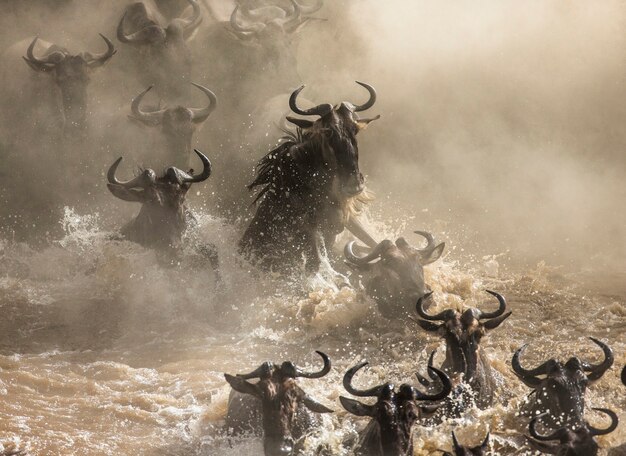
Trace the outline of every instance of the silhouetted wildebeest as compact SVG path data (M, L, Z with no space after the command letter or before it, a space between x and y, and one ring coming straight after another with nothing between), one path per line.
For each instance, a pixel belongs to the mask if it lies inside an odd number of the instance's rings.
M581 426L584 422L584 405L586 388L592 383L600 379L603 375L612 365L614 360L612 350L605 344L599 340L591 337L592 341L601 348L604 354L604 360L600 363L595 365L582 361L577 357L570 358L565 364L554 359L550 359L534 369L527 370L521 366L520 358L527 345L520 347L515 353L512 359L512 366L515 373L524 384L533 389L534 394L529 405L533 416L540 414L547 413L545 420L551 427L574 426Z
M11 113L11 106L17 106L28 111L29 124L34 124L38 127L50 124L61 131L70 132L79 131L85 127L87 114L87 90L90 80L90 71L106 63L116 52L112 42L103 35L100 35L108 48L104 53L95 54L88 52L73 54L66 48L39 39L35 37L26 48L26 56L22 57L28 66L37 73L36 78L25 78L21 81L8 82L9 78L5 71L6 78L4 82L8 89L13 91L13 101L8 100L4 109L5 113ZM26 41L22 41L11 48L6 55L11 56L18 46L23 53ZM41 119L31 112L40 109L43 104L46 112ZM37 97L37 104L28 105L33 97ZM15 73L15 67L10 69Z
M356 454L360 456L408 456L413 454L412 431L413 425L424 415L432 414L436 407L432 405L419 405L420 401L439 401L446 398L451 391L452 387L450 380L445 373L429 366L429 371L438 378L442 389L434 394L425 394L408 384L402 384L397 391L392 383L387 383L364 390L359 390L352 385L352 379L356 372L369 363L363 362L351 368L345 373L343 381L344 388L351 394L358 397L373 397L377 399L376 403L371 406L355 400L340 396L340 401L345 409L356 416L367 416L372 418L368 425L360 434L356 450Z
M192 61L186 42L200 24L202 19L200 7L196 0L187 0L194 11L189 18L176 18L163 25L166 21L155 6L149 3L141 2L133 3L127 7L118 25L117 32L117 37L120 42L134 46L139 54L135 62L145 84L155 84L160 94L177 94L183 82L190 82Z
M374 88L364 83L358 83L369 91L370 99L364 104L359 106L345 101L334 107L330 104L322 104L306 110L297 107L297 98L304 86L293 92L289 101L290 109L297 114L308 116L316 115L321 117L315 121L288 117L290 121L299 126L295 135L284 138L282 143L260 161L256 178L247 188L259 189L255 202L259 203L255 214L240 243L241 250L264 267L293 271L293 266L305 259L307 272L316 272L319 267L323 249L332 247L336 236L346 229L358 225L355 215L355 207L361 202L364 189L364 179L359 169L356 134L374 119L360 119L358 113L372 107L377 99ZM352 228L352 232L358 236L359 231Z
M454 432L452 432L452 437L454 449L454 454L448 452L444 452L442 456L486 456L487 449L488 451L490 434L488 433L481 445L469 448L461 445L458 441Z
M599 446L593 437L607 434L612 432L617 428L618 422L618 417L614 412L608 409L600 408L593 408L593 410L603 412L611 418L611 425L605 429L597 429L585 421L573 428L562 427L548 435L543 435L537 432L536 427L536 422L545 416L543 415L533 417L529 424L529 432L531 437L526 437L532 449L538 451L549 454L554 454L560 456L595 456L598 454ZM546 443L557 441L559 443Z
M424 301L430 297L432 293L427 294L418 300L416 307L417 314L422 318L415 321L425 330L438 333L446 340L446 358L441 368L450 375L457 384L445 411L450 414L457 415L473 401L481 408L485 408L492 404L495 394L496 384L489 360L480 346L481 339L488 331L496 328L510 316L512 312L506 312L506 302L504 297L495 292L487 290L488 293L496 297L499 303L499 308L493 312L485 312L475 308L470 308L462 312L452 309L447 309L435 315L428 314L424 308ZM428 384L427 379L421 378L422 384ZM469 392L465 386L469 386Z
M181 163L186 165L190 159L193 135L197 125L205 121L217 106L217 98L211 90L198 84L191 83L205 94L208 99L208 105L203 108L190 108L179 105L171 108L159 108L149 111L142 110L141 105L142 100L146 93L151 90L152 85L134 98L131 105L132 117L145 125L160 128L165 140L165 147L170 163L176 164Z
M402 237L396 240L395 244L389 240L384 240L373 248L356 247L366 252L365 256L360 256L355 252L355 241L348 242L344 249L344 255L349 264L354 266L364 275L364 282L366 293L375 300L382 315L388 318L392 318L407 313L417 300L429 291L424 281L424 275L423 266L436 261L442 254L445 243L437 244L431 234L423 231L414 231L418 234L425 237L427 241L426 247L422 249L417 249L413 247Z
M125 182L119 181L116 176L116 171L123 157L118 158L109 169L107 176L108 182L107 186L113 195L125 201L141 203L141 208L137 217L124 227L121 232L125 239L138 243L144 246L165 250L178 250L183 233L194 218L185 206L185 197L192 184L205 181L211 174L211 164L208 158L199 151L194 150L204 165L201 174L193 174L193 169L189 173L174 167L167 168L162 176L158 176L153 169L145 169L137 177Z
M332 412L333 411L313 399L298 385L297 378L318 379L328 374L331 368L330 359L324 353L316 351L323 358L324 366L320 371L311 373L303 371L291 362L284 362L280 365L267 362L251 373L234 376L225 373L225 378L234 390L229 397L228 412L226 419L226 428L235 435L252 432L263 435L264 452L266 456L287 456L297 454L307 435L319 425L319 419L315 414ZM251 383L247 380L259 378L258 383Z

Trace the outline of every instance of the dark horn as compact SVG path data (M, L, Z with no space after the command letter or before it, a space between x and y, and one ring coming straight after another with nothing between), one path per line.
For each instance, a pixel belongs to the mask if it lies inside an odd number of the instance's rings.
M327 114L333 110L332 105L328 104L321 104L312 108L305 110L300 109L297 105L297 98L300 92L304 89L305 85L304 84L292 93L289 99L289 106L292 111L297 114L305 116L310 115L316 115L323 116Z
M478 319L484 319L495 318L501 316L506 310L506 301L504 297L498 293L488 290L484 290L488 293L496 297L499 303L499 307L496 311L492 312L486 312L480 311Z
M99 34L103 39L107 45L107 49L104 53L96 54L92 54L91 58L88 62L89 67L94 68L101 66L109 60L117 51L114 46L112 42L105 36L103 34Z
M185 21L184 30L184 35L185 39L189 38L197 27L199 26L202 21L201 10L199 5L196 0L187 0L193 8L193 16Z
M144 176L140 175L128 181L124 182L118 180L116 176L116 172L119 165L123 157L120 157L112 164L107 173L107 179L109 184L117 185L122 186L128 188L140 187L143 185L139 185L144 181Z
M197 149L194 149L194 151L199 157L203 164L203 169L202 173L198 175L194 175L190 178L185 178L182 182L189 183L198 183L203 181L209 178L211 174L212 170L212 166L210 161L206 155L205 155Z
M27 49L27 56L23 58L30 67L37 71L49 71L53 69L55 65L51 63L46 60L40 60L35 57L33 52L36 44L39 38L36 36L31 43Z
M362 105L354 105L354 111L359 112L364 111L370 108L375 104L377 97L376 91L373 87L368 84L358 81L354 81L358 84L367 89L370 95L370 99L366 103Z
M442 384L442 388L440 392L432 395L425 394L414 388L413 389L415 393L417 400L421 400L436 401L441 400L445 398L449 395L452 390L452 384L450 378L442 371L436 368L428 366L429 375L432 377L432 373L436 374Z
M535 427L538 419L542 417L547 415L547 413L537 416L533 417L529 424L529 432L531 436L535 439L539 441L544 441L559 440L562 435L567 432L567 428L562 428L558 429L551 434L545 436L538 433Z
M490 432L487 432L487 434L480 448L484 451L486 451L489 445L490 436Z
M315 379L323 377L329 373L331 369L331 362L329 357L324 353L320 351L315 352L322 357L324 365L322 369L318 372L308 373L303 371L296 367L296 376L299 377L311 379Z
M455 453L460 454L462 453L464 449L460 444L457 439L454 431L452 431L452 437Z
M356 372L368 364L368 362L363 362L351 368L345 373L343 380L343 385L346 390L351 394L358 397L377 397L384 385L380 385L366 390L358 390L351 385L352 379Z
M609 427L605 429L599 429L587 424L588 429L593 436L598 436L608 434L612 432L617 428L619 421L618 417L616 413L609 409L601 408L591 408L596 411L602 412L607 415L611 418L611 423Z
M215 109L217 106L217 98L215 94L209 89L201 85L192 82L192 84L199 89L206 95L209 100L209 105L205 108L189 108L192 113L192 119L194 123L200 123L206 120L209 116Z
M132 100L131 107L131 111L134 117L135 118L140 121L147 125L154 126L159 125L162 120L162 116L165 111L165 109L149 112L145 112L141 110L140 105L143 98L147 92L151 90L153 87L152 85L138 95Z
M363 257L357 256L354 252L354 246L356 243L356 241L352 241L348 242L344 248L344 255L348 261L357 265L364 266L368 264L372 261L380 257L382 252L386 246L384 243L388 243L391 241L385 240L378 244L370 253Z
M583 370L590 372L586 377L591 381L595 381L601 378L604 373L613 365L614 359L612 351L610 347L605 344L601 341L593 337L590 337L591 340L602 349L605 357L604 361L599 364L595 365L587 363L583 363Z
M532 388L536 388L541 384L541 380L536 377L537 375L541 375L546 373L547 362L536 368L531 370L526 370L521 366L520 357L528 345L529 344L525 344L514 353L511 363L514 371L520 380L528 386Z
M622 370L621 375L621 379L622 383L626 386L626 365Z
M425 320L432 321L446 321L448 313L452 309L447 309L435 315L431 315L427 314L423 307L424 300L429 299L433 292L428 292L423 296L418 299L416 305L416 311L419 316Z

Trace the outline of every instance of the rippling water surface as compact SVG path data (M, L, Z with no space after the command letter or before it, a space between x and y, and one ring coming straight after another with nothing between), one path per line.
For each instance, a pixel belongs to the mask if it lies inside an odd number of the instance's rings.
M153 253L129 243L109 240L109 233L100 230L97 216L80 216L67 209L65 220L66 237L39 251L5 239L0 242L0 396L0 434L5 447L19 446L34 455L262 455L259 438L228 439L222 431L229 391L222 374L254 370L261 362L290 360L313 369L320 362L314 350L326 351L333 361L332 373L320 380L300 380L305 390L337 413L325 416L322 433L309 441L310 455L321 441L331 446L334 455L351 454L341 443L351 439L365 422L348 415L338 403L342 375L348 367L365 358L371 365L361 376L359 382L408 381L426 364L427 353L439 346L437 362L443 361L443 342L421 331L410 321L387 321L378 314L374 305L358 290L333 288L324 278L279 289L263 280L231 251L239 233L214 218L201 217L200 233L219 248L224 282L217 293L213 274L201 263L186 255L177 264L165 265ZM436 449L449 449L450 430L455 428L461 441L477 445L490 428L495 454L531 454L523 449L523 429L516 415L520 401L530 392L511 374L510 356L522 343L531 343L524 358L529 366L553 355L562 359L574 354L596 362L602 354L586 337L595 336L609 343L617 358L614 366L588 393L588 406L612 408L618 412L622 423L616 432L598 439L604 449L626 442L626 389L619 381L617 367L626 364L626 276L622 273L564 273L541 264L526 271L507 272L491 256L467 266L444 259L428 267L426 273L439 307L473 305L493 308L494 300L482 291L488 287L504 294L514 315L485 339L484 346L500 377L499 403L487 411L470 410L463 418L432 428L415 426L415 455L441 454Z

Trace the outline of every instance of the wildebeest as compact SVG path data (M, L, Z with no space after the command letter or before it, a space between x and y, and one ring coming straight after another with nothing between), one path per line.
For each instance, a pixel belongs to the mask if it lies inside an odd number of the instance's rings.
M136 119L146 126L159 127L164 137L168 159L168 163L187 165L191 155L192 139L196 126L205 121L217 106L217 98L211 90L198 84L191 83L205 94L208 99L208 105L203 108L190 108L179 105L174 107L146 111L141 108L141 103L147 92L154 86L150 86L134 98L131 103L132 119Z
M349 264L355 266L365 277L365 291L375 300L382 315L388 318L392 318L409 311L417 300L429 291L425 284L423 266L436 261L442 254L445 243L437 244L431 234L423 231L414 231L427 239L427 245L422 249L417 249L413 247L402 237L396 240L395 244L389 240L382 241L372 249L366 249L367 255L359 256L355 251L355 241L348 242L344 249L344 255ZM356 246L361 249L366 248Z
M324 353L317 351L325 364L319 372L306 372L296 366L291 362L284 362L280 365L267 362L251 373L234 376L225 373L225 378L234 391L230 396L226 424L227 429L234 434L250 432L262 433L265 456L295 455L299 453L299 449L307 435L319 424L318 418L315 414L332 412L333 411L310 397L297 383L297 378L318 379L330 373L331 365L329 357ZM259 378L258 383L252 383L247 380Z
M486 292L496 297L499 303L499 308L493 312L485 312L475 308L469 308L462 312L452 309L447 309L435 315L428 314L424 308L424 301L428 299L432 293L428 293L417 301L416 308L417 314L422 318L415 321L426 331L439 333L446 341L446 357L441 369L449 374L458 385L455 389L455 400L450 403L451 409L447 412L457 414L468 405L468 399L472 400L482 409L492 404L495 394L496 383L489 360L480 346L481 339L488 331L496 328L510 316L512 312L506 312L506 301L503 296L495 292L486 290ZM469 392L464 388L464 384L469 386Z
M592 383L600 379L607 370L612 366L614 360L611 348L599 340L591 337L592 341L602 349L604 356L604 360L596 365L581 361L578 357L572 357L565 364L554 359L550 359L534 369L527 370L521 366L520 357L528 345L523 346L516 351L512 359L512 366L516 375L524 384L533 389L534 394L529 404L530 412L534 417L538 414L547 413L545 420L550 427L581 426L584 422L584 405L586 388Z
M489 442L490 434L488 433L481 445L469 448L461 445L458 441L453 430L452 437L454 449L454 454L447 452L442 453L445 456L485 456L489 446Z
M445 373L435 368L429 367L429 371L439 379L441 390L433 394L425 394L409 384L402 384L397 391L392 383L387 383L364 390L359 390L352 385L352 379L356 372L369 363L363 362L351 368L345 373L343 381L344 388L351 394L358 397L373 397L377 399L376 403L371 406L355 400L340 396L340 400L344 408L351 413L358 416L367 416L372 418L368 425L360 434L356 450L356 454L360 456L408 456L413 454L412 427L422 415L431 413L436 408L432 405L425 406L418 403L422 401L439 401L447 397L452 387L450 380Z
M593 410L602 412L611 418L611 423L607 429L599 429L592 426L586 421L573 428L562 427L548 435L543 435L536 431L536 424L538 420L544 417L543 415L533 417L529 424L529 431L530 435L527 439L530 445L534 450L549 454L554 454L560 456L597 456L599 447L594 437L607 434L612 432L617 428L618 422L618 417L613 411L603 408L593 408ZM557 441L559 443L546 443Z
M205 181L211 174L211 164L208 158L200 151L194 150L204 165L201 173L186 172L174 167L167 168L162 176L158 176L153 169L146 169L133 179L124 182L117 179L116 172L123 157L118 158L109 169L107 176L108 182L107 186L113 195L125 201L141 203L141 208L137 217L120 230L124 238L147 247L168 251L176 251L180 246L182 234L188 227L193 217L184 204L186 195L192 184Z
M316 115L321 117L315 121L289 117L288 119L299 127L294 135L286 137L280 145L268 153L259 163L257 175L248 188L259 189L255 202L259 203L255 214L240 243L242 251L268 269L272 267L289 269L305 258L307 272L316 272L320 265L322 249L333 246L336 236L345 229L358 225L355 215L355 207L361 203L364 189L364 178L359 169L356 134L374 119L360 119L358 113L371 108L376 100L376 92L370 85L358 82L371 94L369 100L361 105L343 102L334 107L330 104L323 104L304 110L297 106L297 98L304 86L294 91L289 99L289 106L294 113L306 116ZM359 231L352 228L352 232L358 236Z
M82 52L78 54L73 54L66 48L41 40L35 36L26 50L26 56L22 58L30 68L38 73L45 73L44 77L49 77L54 83L54 89L48 84L41 84L37 87L31 85L28 90L36 91L41 100L49 99L51 111L55 114L54 119L49 119L63 131L78 131L85 127L87 114L87 88L90 81L90 71L103 65L116 53L113 43L105 35L100 34L107 47L106 52L98 53ZM24 96L25 94L17 92L17 96ZM23 105L23 99L19 104Z
M161 25L165 20L154 6L144 2L136 2L127 7L118 25L117 32L117 37L120 42L134 46L139 53L136 62L144 83L156 85L158 91L162 94L178 93L183 82L190 82L192 59L186 43L201 22L202 18L200 7L196 0L187 0L193 9L192 15L187 18L178 17L172 20L165 26Z

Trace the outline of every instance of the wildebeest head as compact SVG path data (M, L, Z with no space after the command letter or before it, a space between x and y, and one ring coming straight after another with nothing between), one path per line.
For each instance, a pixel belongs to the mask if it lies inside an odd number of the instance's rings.
M481 445L475 447L469 448L461 445L458 441L453 430L452 437L454 449L454 454L448 452L444 452L444 456L482 456L486 455L487 449L488 451L490 434L488 433Z
M315 121L297 118L287 117L289 121L295 124L303 130L304 137L317 140L322 152L325 166L337 173L339 191L345 196L350 197L360 194L364 188L364 176L360 173L358 160L359 156L356 135L372 121L378 119L380 116L369 119L360 119L358 113L371 108L376 102L376 90L368 84L355 81L369 91L370 99L362 105L355 105L349 102L342 102L334 107L330 104L323 104L304 110L297 106L297 97L305 86L301 86L290 95L289 106L294 113L305 116L317 115L321 117Z
M340 400L344 408L354 415L371 417L372 421L366 432L373 433L362 438L360 443L368 448L360 448L371 455L390 456L407 456L412 454L411 427L423 415L432 413L435 409L432 405L426 406L420 405L419 401L438 401L446 398L451 391L452 387L450 380L445 373L433 367L429 367L430 373L438 377L442 390L434 394L425 394L409 384L402 384L397 391L392 383L387 383L364 390L356 389L352 384L352 379L356 372L369 363L363 362L348 370L344 376L343 383L345 389L351 394L358 397L375 397L378 401L373 405L368 405L355 400L340 396Z
M131 118L135 119L148 126L159 126L166 139L167 145L167 149L177 155L182 155L187 158L191 150L191 144L195 126L205 121L217 106L217 97L211 90L198 84L191 83L204 93L208 99L208 105L203 108L189 108L180 105L172 108L157 109L152 111L145 111L141 109L141 102L146 93L151 90L153 86L150 86L132 100L131 108L132 114Z
M480 342L482 338L488 331L496 328L510 316L512 312L506 312L506 302L504 297L494 291L485 290L490 294L496 297L499 303L499 308L493 312L485 312L475 308L470 308L462 312L452 309L445 310L435 315L427 314L423 306L424 301L430 297L431 292L419 299L416 305L416 311L422 319L416 320L419 325L427 331L440 333L446 339L446 360L444 364L453 374L463 374L463 380L471 385L475 377L481 375L482 363L480 353Z
M112 43L105 35L100 34L107 46L107 51L100 54L85 52L75 55L70 54L67 49L54 45L50 46L43 57L34 56L34 50L39 37L34 38L27 50L27 56L23 57L26 63L35 71L49 73L53 78L61 93L62 104L66 125L78 127L84 126L86 115L87 86L90 80L89 72L93 69L99 67L106 63L116 52Z
M263 421L264 439L264 451L267 456L288 456L293 454L298 441L303 435L303 429L297 429L296 419L299 408L304 407L313 413L331 413L331 410L313 399L297 384L297 378L304 378L315 379L323 377L330 372L331 364L329 357L324 353L316 351L323 358L324 366L320 371L311 373L303 371L291 362L284 362L280 365L268 362L264 363L254 371L248 374L233 376L225 373L225 378L234 390L244 394L249 394L261 400ZM255 384L247 381L258 377L259 382Z
M578 357L572 357L565 364L552 358L536 368L528 370L521 366L520 357L527 345L523 346L516 351L512 359L512 366L515 373L522 382L535 390L536 408L535 413L548 412L551 425L578 425L583 422L584 408L584 398L587 386L591 383L598 380L612 365L614 360L612 350L605 344L599 340L592 337L590 339L603 350L604 360L596 365L581 361ZM545 376L543 379L538 376Z
M184 45L185 40L191 37L196 28L200 25L202 19L200 7L196 0L187 0L193 9L193 13L191 17L187 18L177 18L172 20L167 26L163 27L150 17L145 5L142 3L135 3L129 6L124 13L118 24L117 35L119 41L125 43L139 45L147 45L151 46L155 49L161 49L167 46L179 46ZM125 23L128 18L139 29L129 34L125 34Z
M109 169L107 176L108 182L107 186L113 195L125 201L142 203L142 208L140 213L124 234L131 240L152 246L163 244L173 246L179 241L182 233L186 227L187 219L187 214L184 206L185 196L192 184L201 182L209 178L211 171L211 164L208 158L199 151L195 150L203 165L203 171L199 174L194 174L192 170L186 172L174 167L170 167L165 170L162 176L158 176L153 169L146 169L133 179L123 182L117 179L116 171L123 157L118 158Z
M545 453L561 456L597 456L599 448L594 437L607 434L612 432L617 428L618 422L618 417L614 412L608 409L600 408L594 408L593 410L603 412L611 418L611 425L605 429L598 429L592 426L586 421L580 425L572 429L565 427L560 428L549 435L543 435L537 432L535 423L545 415L534 416L529 424L529 430L530 436L526 437L532 449ZM545 443L553 441L559 441L559 443Z
M351 241L344 247L344 254L349 264L353 265L366 274L365 288L369 296L376 300L379 309L384 316L389 317L397 316L398 312L407 312L410 306L426 293L427 289L425 284L423 266L436 261L442 254L445 243L437 244L430 233L422 231L414 231L427 239L427 245L422 249L413 248L403 237L396 240L395 244L389 240L384 240L371 250L361 246L356 248L369 252L364 256L360 256L355 253L355 242Z

